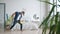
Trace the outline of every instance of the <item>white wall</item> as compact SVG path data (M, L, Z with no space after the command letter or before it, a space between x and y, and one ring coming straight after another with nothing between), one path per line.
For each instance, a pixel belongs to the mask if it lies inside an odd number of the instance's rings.
M26 16L30 18L30 17L33 18L30 16L34 16L32 15L36 13L39 15L40 11L39 13L40 9L39 6L39 2L35 0L31 1L33 0L5 0L2 2L6 3L6 14L7 12L10 16L13 12L17 11L21 11L23 8L27 10L24 11L26 12Z
M32 20L34 19L32 18L34 14L36 14L40 17L39 21L42 21L44 16L45 16L46 10L45 6L47 6L43 3L38 2L40 1L34 0L0 0L0 3L6 3L6 14L7 12L10 16L13 12L18 11L24 10L22 9L24 8L26 13L25 14L25 18Z

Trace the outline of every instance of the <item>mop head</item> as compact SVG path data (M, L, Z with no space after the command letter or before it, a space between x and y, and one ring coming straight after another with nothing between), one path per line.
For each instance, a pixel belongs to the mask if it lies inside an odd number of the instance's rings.
M7 21L6 19L6 25L10 25L13 21L13 17L9 17Z

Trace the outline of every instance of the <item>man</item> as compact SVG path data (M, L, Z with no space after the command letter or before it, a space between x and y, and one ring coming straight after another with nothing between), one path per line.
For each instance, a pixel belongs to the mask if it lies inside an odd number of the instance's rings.
M24 11L20 12L17 12L13 13L11 17L15 16L14 17L14 21L13 24L10 29L11 29L16 25L14 24L19 23L21 27L20 26L20 30L22 30L22 23L20 22L22 17L25 13Z

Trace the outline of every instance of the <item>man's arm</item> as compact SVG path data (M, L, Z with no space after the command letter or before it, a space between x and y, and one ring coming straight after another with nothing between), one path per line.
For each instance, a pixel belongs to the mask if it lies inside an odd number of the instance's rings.
M14 13L10 16L12 17L16 14Z

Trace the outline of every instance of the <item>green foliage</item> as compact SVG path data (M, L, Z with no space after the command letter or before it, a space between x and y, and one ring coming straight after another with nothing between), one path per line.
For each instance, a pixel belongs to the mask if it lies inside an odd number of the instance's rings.
M49 12L48 16L44 19L39 27L40 29L42 26L43 31L42 29L42 34L46 34L47 29L49 29L49 34L60 34L60 16L59 12L55 12L57 13L53 15L55 16L51 16L51 15L54 11L54 10L57 5L55 5L49 2L45 1L40 1L43 2L47 3L51 5L52 5L51 11ZM58 6L60 6L59 4Z

